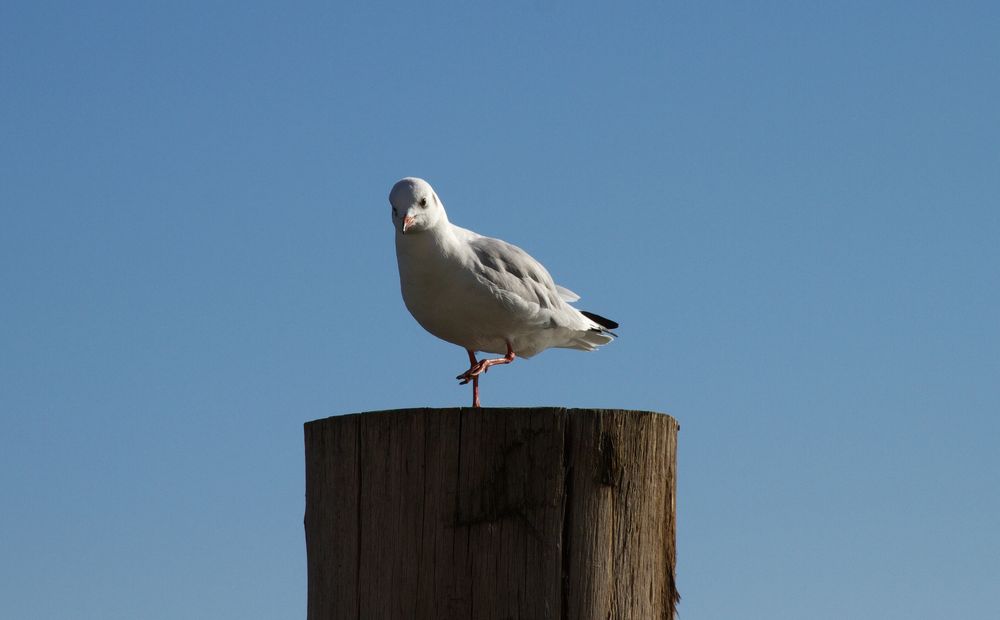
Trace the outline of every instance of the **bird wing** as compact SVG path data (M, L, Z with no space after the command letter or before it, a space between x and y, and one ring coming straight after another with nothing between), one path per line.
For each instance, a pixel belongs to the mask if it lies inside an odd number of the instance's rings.
M476 236L468 239L477 278L492 289L495 295L515 307L519 306L529 309L551 310L561 308L563 301L573 301L579 298L574 293L555 284L545 267L519 247L498 239L480 236Z
M574 292L557 284L555 286L558 293L560 297L563 301L570 302L574 302L579 300L581 297Z

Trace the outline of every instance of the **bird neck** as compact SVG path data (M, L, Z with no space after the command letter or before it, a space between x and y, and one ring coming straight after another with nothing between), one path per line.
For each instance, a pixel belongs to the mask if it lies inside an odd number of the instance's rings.
M397 232L396 239L397 254L405 254L417 258L433 254L437 255L448 254L458 245L452 226L443 215L432 227L418 232L413 232L404 234Z

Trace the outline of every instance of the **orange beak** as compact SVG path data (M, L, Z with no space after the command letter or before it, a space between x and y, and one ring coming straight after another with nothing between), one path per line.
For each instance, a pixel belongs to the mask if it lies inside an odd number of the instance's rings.
M404 234L413 226L415 222L414 217L410 216L404 217L402 228L402 233Z

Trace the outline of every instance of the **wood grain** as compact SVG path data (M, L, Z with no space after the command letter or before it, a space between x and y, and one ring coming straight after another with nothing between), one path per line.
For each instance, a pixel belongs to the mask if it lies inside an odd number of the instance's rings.
M306 423L306 536L308 559L308 618L531 619L673 618L677 595L674 578L677 422L665 414L620 410L535 408L527 409L410 409L338 416Z

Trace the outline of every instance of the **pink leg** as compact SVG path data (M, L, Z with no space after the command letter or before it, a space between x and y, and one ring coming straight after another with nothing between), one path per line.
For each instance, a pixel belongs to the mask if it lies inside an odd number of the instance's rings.
M481 408L479 396L479 379L478 375L472 376L473 392L473 399L472 408ZM475 357L475 352L471 350L467 350L470 360L470 368L475 367L478 363ZM461 384L467 383L469 381L467 380Z
M511 363L516 357L509 342L507 344L507 353L505 357L500 358L476 361L475 352L471 350L467 350L470 360L470 369L464 373L456 377L462 385L472 381L473 385L473 407L481 407L479 399L478 384L478 379L479 375L488 371L491 366Z

